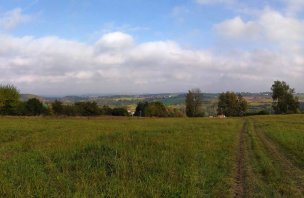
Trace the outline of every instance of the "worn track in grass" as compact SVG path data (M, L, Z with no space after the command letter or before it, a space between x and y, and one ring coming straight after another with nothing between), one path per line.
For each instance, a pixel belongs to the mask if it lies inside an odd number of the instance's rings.
M273 160L280 164L281 167L283 172L295 183L300 193L302 193L302 194L304 198L304 172L301 168L297 166L289 159L284 154L280 149L278 145L277 145L265 134L263 130L257 128L256 124L254 124L254 130L258 137L264 145L265 147L268 151L271 156L272 156Z
M237 154L237 166L235 178L235 182L234 197L236 198L240 198L245 196L244 189L244 167L245 143L245 134L247 127L247 121L245 121L243 125L242 129L239 136L239 144Z

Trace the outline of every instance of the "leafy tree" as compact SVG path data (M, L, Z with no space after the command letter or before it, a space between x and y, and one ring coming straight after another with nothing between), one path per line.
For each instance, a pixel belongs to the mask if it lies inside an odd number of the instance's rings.
M218 108L217 111L219 115L222 114L229 117L232 116L243 116L247 110L248 105L246 100L240 94L238 95L233 92L228 92L224 93L221 93L219 96Z
M273 102L272 106L274 111L276 114L289 113L297 113L299 109L299 103L298 98L294 96L295 90L289 87L290 86L283 81L275 81L271 88L272 92L272 96Z
M68 116L76 116L78 112L77 113L77 109L75 105L64 105L63 107L62 114Z
M148 117L168 117L168 112L164 104L160 102L150 102L144 109L144 115Z
M99 108L96 102L78 102L74 104L76 105L75 106L79 115L84 116L95 116L100 114Z
M39 102L41 101L35 98L31 98L33 99L30 99L25 103L26 115L34 116L44 114L46 111L45 107L44 107L42 102Z
M169 114L167 109L163 103L159 102L141 102L137 104L136 110L134 115L136 116L147 117L154 117L152 116L159 117L168 117Z
M55 100L52 104L52 109L55 115L62 115L64 110L64 109L63 105L61 101Z
M12 115L16 114L16 112L19 102L20 94L16 87L15 87L12 85L0 85L0 114L5 115Z
M202 95L200 90L198 89L191 89L193 90L189 90L186 96L186 115L189 117L196 117L203 116L202 105Z
M184 114L181 109L169 107L167 108L168 114L168 116L171 117L183 117L184 115Z
M114 108L112 111L112 115L115 116L128 116L129 115L128 111L124 108Z
M100 114L103 115L112 115L112 110L109 106L105 105L100 109Z
M148 105L148 102L139 102L137 105L134 115L135 116L139 116L144 117L145 115L145 109Z

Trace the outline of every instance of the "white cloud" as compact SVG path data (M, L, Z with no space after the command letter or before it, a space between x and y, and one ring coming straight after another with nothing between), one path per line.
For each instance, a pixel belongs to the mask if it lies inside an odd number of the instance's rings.
M173 41L155 41L136 44L132 36L121 32L115 32L104 35L93 45L52 37L35 38L31 37L17 37L5 35L0 35L0 75L1 83L13 83L24 92L51 95L62 95L92 93L136 93L159 92L170 92L185 91L190 88L199 87L206 91L223 91L227 90L244 91L259 91L268 90L273 80L280 79L285 80L291 79L290 84L297 88L301 87L300 83L304 76L303 67L304 62L300 51L282 56L283 51L260 50L248 51L234 51L224 54L217 54L207 50L185 48ZM99 46L106 46L101 51Z
M287 13L288 15L292 15L292 16L297 14L302 11L303 11L304 7L304 1L302 0L284 0L285 4L286 2L287 8Z
M238 17L224 21L214 26L218 34L225 38L238 40L243 39L250 41L254 39L264 43L265 45L270 44L288 48L299 46L303 45L304 39L304 21L300 19L288 16L282 14L277 11L268 8L264 10L253 20L244 21L241 17Z
M22 9L18 8L16 8L12 10L5 13L1 15L0 16L0 29L9 30L13 29L20 24L27 22L31 20L31 16L22 13Z
M134 41L132 36L129 35L121 32L111 32L113 33L108 33L102 36L102 38L98 40L96 44L98 48L103 49L123 49L132 46Z
M232 19L227 20L215 25L215 28L218 34L225 37L237 39L246 39L250 38L253 39L257 39L259 36L261 27L258 23L251 21L246 22L241 19L239 16Z

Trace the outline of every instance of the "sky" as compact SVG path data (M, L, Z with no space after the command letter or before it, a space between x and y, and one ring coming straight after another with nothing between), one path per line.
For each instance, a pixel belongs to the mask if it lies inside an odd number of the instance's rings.
M298 92L304 92L304 0L133 0L64 0L0 0L0 84L14 84L21 92L47 96L81 95L90 94L127 94L184 92L193 88L199 88L204 92L221 92L225 91L248 92L256 92L269 91L274 80L285 81Z

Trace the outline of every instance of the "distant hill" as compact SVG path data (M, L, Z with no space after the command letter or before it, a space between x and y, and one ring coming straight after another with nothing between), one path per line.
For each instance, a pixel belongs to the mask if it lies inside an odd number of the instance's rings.
M48 100L43 97L37 95L29 94L21 94L20 97L21 101L26 101L30 99L35 98L42 101L46 101Z
M162 93L160 94L153 94L131 95L119 95L97 96L99 95L77 96L53 97L43 97L31 94L21 94L21 100L25 101L31 98L36 98L44 102L51 102L57 100L59 100L66 104L69 104L77 102L95 101L100 107L105 105L113 107L118 106L124 106L129 108L134 109L139 102L144 102L159 101L163 103L168 106L171 106L179 108L184 108L185 103L185 99L186 93ZM249 106L248 112L257 112L261 110L265 110L271 111L271 106L272 100L270 92L252 93L243 92L241 93L248 102ZM207 114L211 115L215 113L218 99L219 93L203 93L203 104L204 110ZM304 94L297 94L300 100L301 104L300 103L301 109L304 109Z

